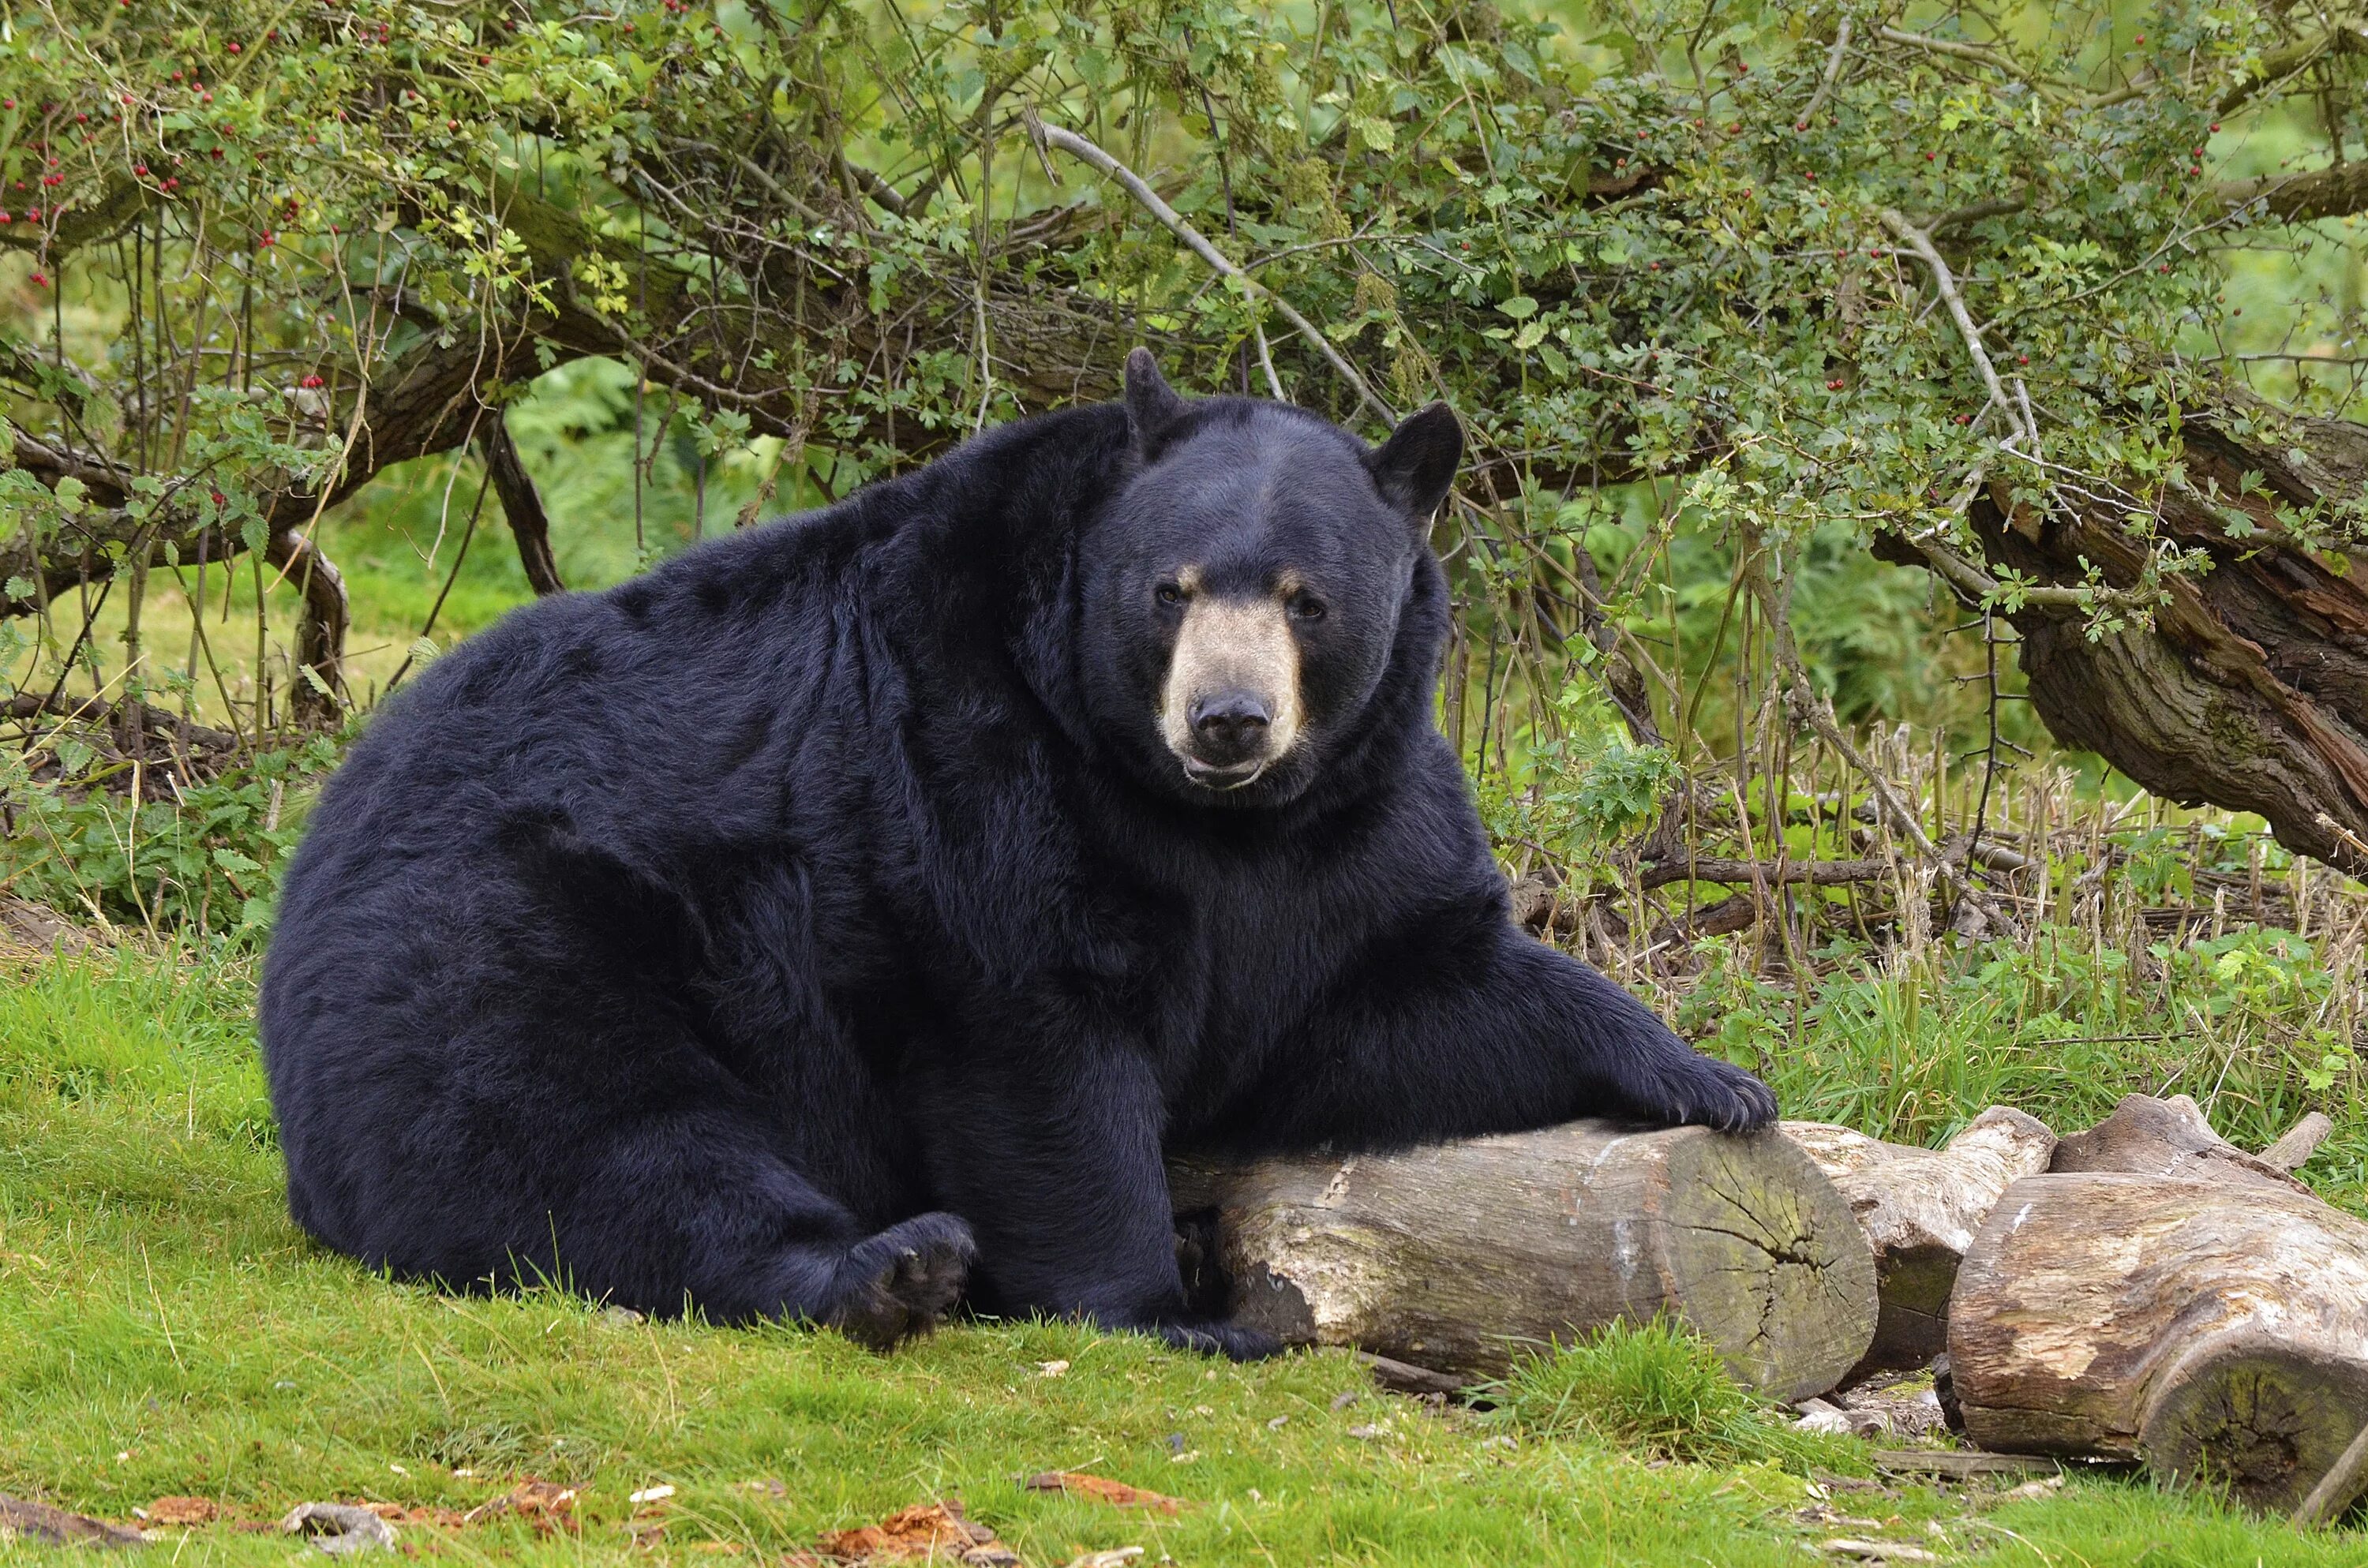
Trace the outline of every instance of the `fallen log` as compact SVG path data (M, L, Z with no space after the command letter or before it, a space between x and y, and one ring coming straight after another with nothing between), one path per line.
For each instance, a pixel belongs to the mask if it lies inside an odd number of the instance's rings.
M1690 1128L1645 1131L1586 1120L1532 1132L1480 1138L1397 1154L1172 1162L1169 1176L1178 1212L1214 1211L1214 1255L1229 1287L1233 1316L1291 1343L1344 1346L1473 1381L1503 1374L1522 1345L1568 1340L1617 1321L1640 1323L1668 1312L1693 1326L1743 1381L1786 1401L1825 1392L1861 1358L1875 1328L1873 1259L1839 1192L1795 1143L1773 1132L1736 1137Z
M2257 1508L2292 1510L2337 1464L2368 1413L2368 1224L2310 1196L2250 1174L2210 1179L2090 1171L2028 1176L2009 1188L1965 1256L1950 1305L1949 1356L1967 1435L1983 1448L2005 1451L2141 1459L2165 1477L2210 1480ZM2355 1500L2353 1494L2316 1505L2328 1517Z
M1992 1208L2014 1180L2046 1170L2058 1141L2038 1119L2009 1108L1994 1106L1938 1150L1889 1143L1834 1124L1788 1121L1780 1126L1836 1184L1866 1236L1875 1262L1881 1312L1867 1356L1842 1379L1845 1387L1884 1371L1923 1368L1946 1347L1948 1305L1962 1258Z
M2058 1173L2108 1172L2263 1183L2305 1194L2309 1189L2290 1174L2324 1134L2307 1118L2272 1149L2294 1159L2290 1165L2250 1153L2219 1137L2192 1097L2181 1095L2166 1099L2133 1094L2121 1100L2111 1116L2089 1130L2064 1137L2058 1144L2049 1169Z

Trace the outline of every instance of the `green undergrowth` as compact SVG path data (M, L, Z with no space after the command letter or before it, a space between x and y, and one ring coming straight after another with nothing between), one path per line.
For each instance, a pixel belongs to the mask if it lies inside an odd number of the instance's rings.
M237 1528L311 1499L468 1508L531 1476L582 1486L582 1531L541 1538L520 1522L404 1530L405 1544L461 1562L778 1561L826 1530L869 1523L905 1505L955 1494L1035 1564L1064 1565L1087 1549L1144 1546L1148 1564L1797 1564L1836 1535L1909 1542L1953 1562L2202 1568L2361 1563L2368 1544L2358 1533L2312 1539L2132 1480L2076 1479L2052 1497L2003 1503L2001 1488L1877 1487L1846 1440L1804 1438L1717 1378L1682 1334L1653 1326L1523 1365L1493 1415L1443 1409L1374 1392L1348 1358L1327 1352L1236 1368L1064 1324L965 1324L882 1358L823 1332L636 1321L552 1292L462 1300L386 1279L307 1244L285 1218L273 1127L252 1037L247 960L120 951L0 970L0 1490L118 1519L164 1494L214 1498L230 1517L153 1550L174 1565L299 1561L286 1539ZM1175 1518L1023 1488L1042 1470L1087 1471L1187 1500ZM675 1494L637 1510L664 1529L633 1545L631 1493L664 1484ZM0 1557L50 1560L22 1542Z
M1723 949L1675 1006L1676 1023L1702 1047L1763 1073L1790 1117L1835 1121L1903 1143L1938 1144L1990 1105L2011 1105L2066 1134L2095 1124L2128 1093L2194 1096L2222 1136L2252 1150L2269 1144L2311 1109L2329 1113L2336 1128L2299 1174L2331 1201L2368 1213L2368 1075L2354 1050L2363 983L2362 952L2355 934L2339 941L2250 926L2185 942L2158 941L2136 957L2064 927L2044 927L2030 938L1884 959L1844 956L1811 985L1798 988L1750 974L1732 949Z

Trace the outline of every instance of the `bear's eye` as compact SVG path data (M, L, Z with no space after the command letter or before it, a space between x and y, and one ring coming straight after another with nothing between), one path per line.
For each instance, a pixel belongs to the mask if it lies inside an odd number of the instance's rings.
M1293 594L1288 601L1287 608L1291 616L1298 619L1311 621L1322 619L1327 611L1325 604L1312 593L1303 589Z
M1160 583L1156 591L1156 600L1164 606L1175 607L1183 604L1186 596L1180 585L1173 581Z

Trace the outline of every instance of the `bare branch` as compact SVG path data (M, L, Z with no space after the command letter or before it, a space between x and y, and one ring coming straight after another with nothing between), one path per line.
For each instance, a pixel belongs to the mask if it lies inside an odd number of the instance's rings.
M521 564L530 586L539 597L564 591L550 540L549 521L540 494L511 437L504 415L497 414L487 424L480 441L494 487L518 545Z
M2356 20L2345 20L2325 31L2264 54L2256 72L2225 94L2216 106L2217 112L2226 115L2252 98L2287 80L2321 59L2337 54L2368 51L2368 27Z
M1927 265L1933 274L1936 289L1944 301L1993 403L2002 412L2014 433L2012 441L2027 445L2036 433L2026 429L2019 408L2009 400L1958 288L1953 273L1933 244L1929 234L1916 227L1894 209L1883 209L1879 215L1883 222Z
M2217 199L2232 211L2260 201L2267 217L2292 223L2368 211L2368 161L2339 164L2309 172L2222 183L2216 189Z
M1827 101L1839 80L1852 36L1852 19L1845 13L1839 19L1822 76L1811 99L1802 111L1801 119L1804 124L1812 120Z
M1119 181L1141 205L1215 271L1236 281L1246 291L1267 302L1307 340L1357 392L1360 400L1383 419L1395 425L1398 416L1316 326L1281 297L1235 265L1129 168L1090 141L1063 128L1042 124L1031 113L1028 121L1031 137L1044 144L1058 147Z

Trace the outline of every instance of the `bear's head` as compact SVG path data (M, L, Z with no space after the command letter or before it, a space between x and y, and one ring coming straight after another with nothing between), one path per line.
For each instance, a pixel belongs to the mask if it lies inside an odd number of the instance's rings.
M1087 534L1080 558L1083 672L1095 725L1156 789L1201 804L1275 805L1296 798L1359 733L1388 666L1418 564L1428 559L1429 519L1448 491L1462 454L1462 428L1442 403L1412 415L1377 449L1309 412L1246 397L1185 401L1170 388L1145 349L1128 357L1124 398L1131 472Z

